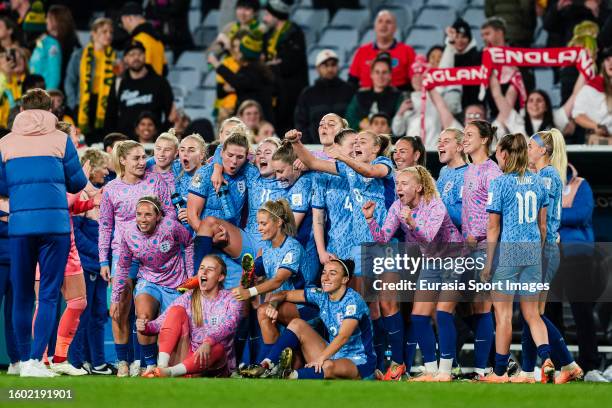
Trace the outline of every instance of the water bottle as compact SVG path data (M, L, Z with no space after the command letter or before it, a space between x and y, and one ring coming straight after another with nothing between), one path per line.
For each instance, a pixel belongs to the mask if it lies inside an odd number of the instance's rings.
M384 362L385 373L386 373L392 363L392 352L390 344L385 351L384 354L385 357Z
M219 199L220 199L223 212L225 220L231 220L236 216L233 204L230 197L229 187L225 184L221 186L221 187L218 193Z
M173 205L178 213L182 208L185 208L186 204L185 200L177 193L175 192L176 193L172 194L171 199ZM187 227L189 222L185 221L181 221L184 226Z

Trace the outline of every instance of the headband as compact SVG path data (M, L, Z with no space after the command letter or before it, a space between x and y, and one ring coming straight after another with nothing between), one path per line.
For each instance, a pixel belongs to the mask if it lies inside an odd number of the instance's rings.
M148 199L140 199L137 204L139 205L140 204L145 202L148 203L152 204L157 210L158 214L161 214L162 212L161 210L156 203Z
M260 209L260 210L264 210L264 211L268 212L279 219L284 222L283 218L274 212L267 208L262 206Z
M545 147L545 144L543 140L540 135L541 134L535 133L531 138L531 140L535 141L540 147Z
M346 273L346 274L350 279L350 275L348 267L346 265L341 259L337 258L332 260L340 263L343 267Z

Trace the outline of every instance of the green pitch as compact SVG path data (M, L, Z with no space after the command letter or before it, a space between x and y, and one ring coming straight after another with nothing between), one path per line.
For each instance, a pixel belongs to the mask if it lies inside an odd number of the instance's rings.
M347 408L410 407L449 407L468 408L483 407L491 408L556 407L604 408L612 402L612 384L575 383L564 385L480 384L462 383L442 384L386 383L371 381L297 381L226 379L122 379L102 377L65 377L50 379L23 379L0 374L0 406L5 407L99 407L111 408L128 407L146 407L155 408L178 407L194 408L207 407L266 407L308 408L327 407ZM60 401L42 400L28 402L8 400L8 390L25 388L72 389L73 399Z

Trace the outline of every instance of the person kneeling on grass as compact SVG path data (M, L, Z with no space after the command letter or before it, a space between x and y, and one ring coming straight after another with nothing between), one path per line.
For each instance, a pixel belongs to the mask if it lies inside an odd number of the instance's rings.
M321 318L329 335L329 343L324 339L305 321L299 318L292 320L260 365L262 369L241 373L243 376L274 377L296 379L372 379L376 365L376 357L374 353L372 339L373 333L368 306L358 293L347 286L354 269L354 261L334 259L325 264L321 278L322 289L313 287L302 290L283 291L272 295L266 311L269 318L275 321L278 316L277 306L283 302L306 302L318 306ZM296 370L291 370L294 350L300 350L306 363L304 367Z
M157 367L148 377L174 377L193 374L211 377L227 376L236 366L233 346L233 342L242 312L242 302L235 300L230 291L223 289L223 284L227 271L225 263L217 255L208 255L203 260L198 271L199 286L176 299L168 309L155 320L136 319L136 327L140 335L151 336L158 335L159 353Z

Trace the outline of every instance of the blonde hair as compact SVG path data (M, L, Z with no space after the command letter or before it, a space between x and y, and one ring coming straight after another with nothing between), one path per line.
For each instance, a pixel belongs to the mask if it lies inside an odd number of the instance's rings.
M284 199L280 199L278 200L271 200L266 202L260 207L259 212L264 211L272 216L273 219L282 221L281 231L286 235L295 237L297 230L295 219L288 201Z
M346 129L349 128L349 124L347 120L339 115L335 113L331 112L331 113L324 114L322 118L324 118L326 116L334 116L339 119L342 125L342 129Z
M437 190L435 181L431 174L425 167L420 165L416 165L398 171L397 176L404 174L409 174L413 176L422 187L421 195L428 204L432 199L440 197Z
M565 140L560 130L553 128L549 130L535 133L540 136L545 145L546 153L550 160L550 164L556 169L561 179L563 187L566 183L568 161L567 156Z
M195 141L202 152L206 155L206 147L207 147L206 143L201 135L197 133L194 133L189 135L182 138L180 144L179 142L179 147L182 142L187 140L191 140Z
M80 160L82 166L85 162L89 161L92 169L104 168L107 167L107 162L110 157L107 153L99 149L95 148L87 148L84 152Z
M73 125L68 122L64 121L58 121L56 124L56 129L60 131L69 135L70 134L73 127Z
M125 166L121 164L120 159L126 157L133 149L137 148L141 148L144 150L143 146L139 143L130 139L125 141L121 141L116 143L113 149L112 158L116 173L118 178L121 178L124 174L125 170Z
M463 143L464 136L464 132L461 130L456 128L451 127L444 129L440 134L440 136L445 133L447 133L447 132L452 134L457 144L462 145ZM462 159L465 163L469 163L469 157L462 149L461 153L461 157Z
M259 146L264 145L262 144L269 143L275 145L277 149L282 145L282 143L281 139L275 136L271 136L264 139L259 143Z
M286 141L281 143L281 144L278 148L274 153L271 160L279 160L287 164L292 165L297 158L297 156L293 149L292 144Z
M179 146L179 141L177 137L176 136L176 132L175 128L171 128L166 132L164 132L160 134L157 138L155 142L155 146L156 145L161 141L167 141L174 145L177 150Z
M513 134L506 134L500 141L497 146L502 151L506 151L508 154L503 170L504 174L516 172L522 177L528 169L528 150L527 139L522 133L515 133Z
M373 132L369 130L363 130L358 133L358 136L364 135L364 134L370 137L378 148L378 152L377 152L376 156L387 156L391 146L391 139L390 135L382 134L378 135Z
M218 132L219 136L220 136L224 127L228 125L228 124L232 124L236 125L236 126L233 131L234 132L240 132L248 136L250 133L250 131L246 125L239 117L233 116L222 121L219 127Z
M112 29L113 24L111 19L103 17L101 17L94 20L90 27L91 32L95 32L100 28L105 25L109 25Z
M192 321L196 327L200 327L203 325L202 304L202 298L201 289L197 288L192 290L191 299L191 303ZM224 261L218 256L213 254L209 254L203 258L203 260L209 258L213 259L221 268L221 274L225 276L227 275L227 267ZM219 287L223 287L223 283L221 283ZM199 271L201 265L197 267Z

